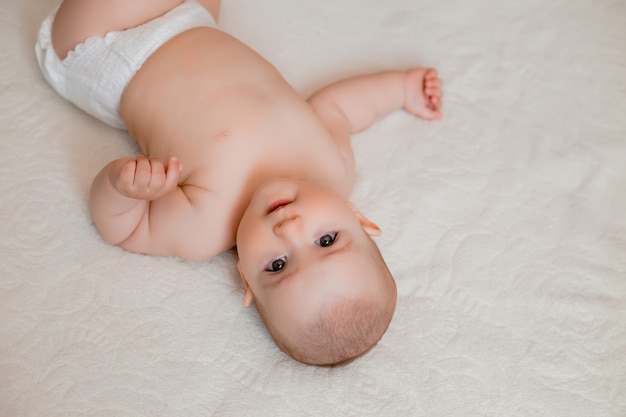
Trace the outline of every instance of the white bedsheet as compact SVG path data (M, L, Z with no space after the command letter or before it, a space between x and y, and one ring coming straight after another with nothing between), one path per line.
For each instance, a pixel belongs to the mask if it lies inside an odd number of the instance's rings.
M272 344L254 308L244 309L232 252L202 263L137 255L103 243L92 225L86 203L89 183L107 161L137 151L127 136L92 119L58 97L38 73L33 48L38 25L56 1L1 0L0 9L0 416L575 416L626 417L626 3L622 0L523 0L519 1L333 0L223 0L222 26L266 56L304 96L331 80L361 72L424 65L437 67L445 83L445 119L431 124L397 111L353 139L360 174L351 199L384 230L378 242L400 290L397 311L388 333L373 351L350 365L333 369L306 367L287 358Z

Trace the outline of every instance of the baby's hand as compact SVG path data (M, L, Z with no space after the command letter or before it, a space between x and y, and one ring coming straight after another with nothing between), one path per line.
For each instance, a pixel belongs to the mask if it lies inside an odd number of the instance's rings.
M172 156L169 160L166 168L161 161L155 158L148 158L142 155L135 158L123 158L114 162L110 174L110 180L115 189L123 195L133 199L144 200L154 200L174 190L178 186L178 181L182 166L178 160Z
M439 119L443 116L440 111L442 92L441 87L442 83L438 76L437 71L433 69L417 68L406 72L407 94L404 109L411 113L428 120Z

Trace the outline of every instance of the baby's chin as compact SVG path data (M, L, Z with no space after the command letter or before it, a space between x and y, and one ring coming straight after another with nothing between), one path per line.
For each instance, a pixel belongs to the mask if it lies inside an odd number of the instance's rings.
M290 196L295 195L302 184L307 182L302 180L282 177L273 177L262 181L258 184L252 195L250 205L261 200Z

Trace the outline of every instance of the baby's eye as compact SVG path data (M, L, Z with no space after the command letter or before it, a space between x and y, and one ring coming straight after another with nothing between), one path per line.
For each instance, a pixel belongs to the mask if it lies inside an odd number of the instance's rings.
M337 233L332 233L334 234L325 234L319 238L315 243L322 247L327 247L333 245L337 237Z
M287 258L288 257L284 256L279 258L275 259L268 265L267 266L265 270L271 272L276 272L281 270L286 266Z

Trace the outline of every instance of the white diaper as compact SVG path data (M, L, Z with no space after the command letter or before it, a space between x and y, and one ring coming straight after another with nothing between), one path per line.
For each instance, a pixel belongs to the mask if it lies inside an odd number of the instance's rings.
M59 59L51 44L51 29L56 9L45 19L41 26L36 47L36 52L39 65L46 79L59 94L89 114L116 128L126 129L119 112L122 94L135 73L139 70L147 58L166 42L182 32L197 27L217 27L211 14L195 0L185 0L182 4L163 15L134 28L126 30L110 32L103 37L92 37L75 47L64 60Z

